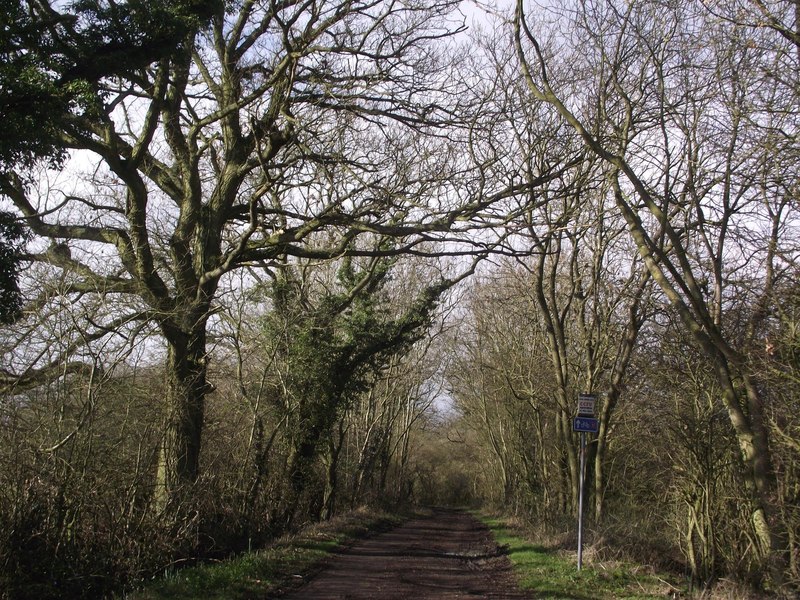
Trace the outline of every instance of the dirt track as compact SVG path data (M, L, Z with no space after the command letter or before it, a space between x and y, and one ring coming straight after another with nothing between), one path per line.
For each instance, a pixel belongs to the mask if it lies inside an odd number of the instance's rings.
M515 583L508 558L501 553L487 528L468 514L457 511L437 509L429 516L414 519L393 530L359 542L333 556L318 574L307 583L280 598L296 600L347 599L377 600L481 598L523 600L533 597L519 591Z

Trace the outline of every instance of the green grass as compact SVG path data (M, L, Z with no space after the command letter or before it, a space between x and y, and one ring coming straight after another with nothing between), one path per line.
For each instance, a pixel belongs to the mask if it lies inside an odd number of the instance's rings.
M333 550L375 530L383 530L400 522L400 517L393 517L383 514L357 512L326 524L308 529L300 534L280 540L265 549L248 553L222 561L179 569L147 584L144 588L124 596L130 600L186 600L191 599L228 600L263 598L270 592L301 582Z
M640 566L616 562L584 564L581 572L577 571L576 553L569 553L545 547L531 542L512 529L505 520L478 515L492 530L498 543L506 548L521 588L534 591L537 598L556 598L584 600L648 599L665 598L671 590L675 589L671 584Z
M338 540L307 541L297 540L277 544L268 549L243 555L216 563L211 563L179 570L153 583L140 592L130 595L130 599L141 600L192 598L226 599L255 597L264 594L290 581L293 575L302 575L338 545Z

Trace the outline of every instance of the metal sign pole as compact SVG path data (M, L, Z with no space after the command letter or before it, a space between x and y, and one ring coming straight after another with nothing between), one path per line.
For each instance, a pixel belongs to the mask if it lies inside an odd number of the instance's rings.
M585 460L586 436L587 432L597 433L599 429L599 419L595 418L595 405L597 397L594 393L579 394L577 415L573 420L573 431L580 432L579 486L578 511L578 561L577 568L579 572L582 568L583 508L585 469Z
M584 482L586 433L581 431L580 436L580 462L579 485L578 527L578 547L577 570L580 571L582 567L582 549L583 515Z

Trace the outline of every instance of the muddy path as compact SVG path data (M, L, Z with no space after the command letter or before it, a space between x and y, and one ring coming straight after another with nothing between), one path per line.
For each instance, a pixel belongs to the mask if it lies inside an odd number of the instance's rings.
M437 509L426 516L416 518L393 530L361 541L334 554L309 582L278 597L291 600L352 599L374 600L482 598L520 600L534 597L518 590L508 558L500 551L487 528L469 514L455 510Z

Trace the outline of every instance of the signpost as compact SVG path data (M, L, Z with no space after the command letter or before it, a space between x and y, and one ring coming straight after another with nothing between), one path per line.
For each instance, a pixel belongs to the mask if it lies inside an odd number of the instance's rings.
M577 415L573 420L573 430L580 433L579 501L578 512L578 557L577 568L579 572L582 567L582 544L583 522L583 497L584 499L586 433L597 433L599 430L599 419L595 418L595 413L596 395L592 394L580 394L578 400L578 408Z
M597 433L599 430L599 420L595 418L583 417L575 417L573 420L573 431L584 433Z
M578 416L586 416L593 417L595 413L596 396L587 394L580 394L578 401Z

